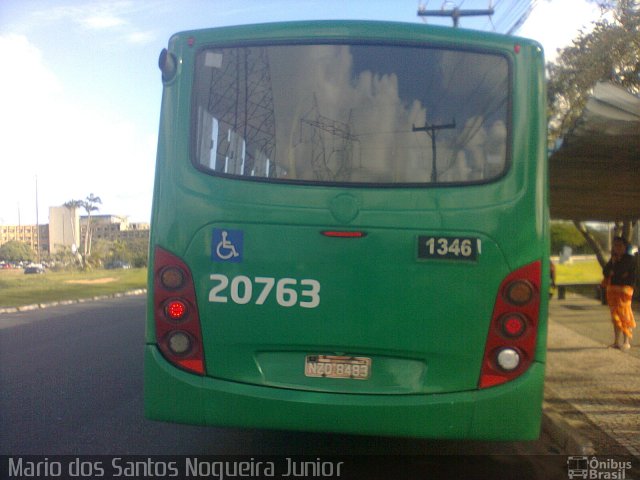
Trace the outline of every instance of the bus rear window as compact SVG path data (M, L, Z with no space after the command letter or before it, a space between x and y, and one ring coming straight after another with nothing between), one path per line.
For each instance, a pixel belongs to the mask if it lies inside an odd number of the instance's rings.
M500 55L465 51L404 46L348 44L319 44L315 45L284 45L204 49L197 54L193 101L192 161L202 170L219 175L260 180L330 184L395 185L479 183L497 178L507 167L509 68L507 59Z

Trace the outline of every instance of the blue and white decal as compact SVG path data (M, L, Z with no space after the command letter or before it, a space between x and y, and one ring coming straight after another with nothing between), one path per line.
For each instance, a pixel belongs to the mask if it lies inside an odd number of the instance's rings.
M243 261L243 244L244 236L242 230L235 230L214 228L212 238L212 260L217 262L240 263Z

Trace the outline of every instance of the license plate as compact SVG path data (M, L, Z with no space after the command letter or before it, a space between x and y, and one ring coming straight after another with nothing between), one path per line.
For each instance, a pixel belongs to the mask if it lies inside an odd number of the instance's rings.
M341 356L319 355L308 355L305 359L305 376L312 377L317 377L347 379L365 380L368 379L371 373L371 359L366 357Z

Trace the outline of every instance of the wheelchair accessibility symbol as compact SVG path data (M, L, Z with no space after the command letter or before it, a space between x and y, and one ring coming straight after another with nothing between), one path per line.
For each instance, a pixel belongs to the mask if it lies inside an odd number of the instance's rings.
M219 262L239 263L242 262L243 254L243 230L234 230L213 228L212 245L212 260Z

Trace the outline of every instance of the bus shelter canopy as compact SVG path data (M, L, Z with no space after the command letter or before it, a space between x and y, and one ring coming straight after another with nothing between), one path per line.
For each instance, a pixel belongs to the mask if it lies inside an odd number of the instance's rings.
M564 138L561 147L551 154L549 162L550 178L550 200L551 218L558 219L608 221L635 220L640 219L640 99L620 87L607 83L598 83L574 129Z

